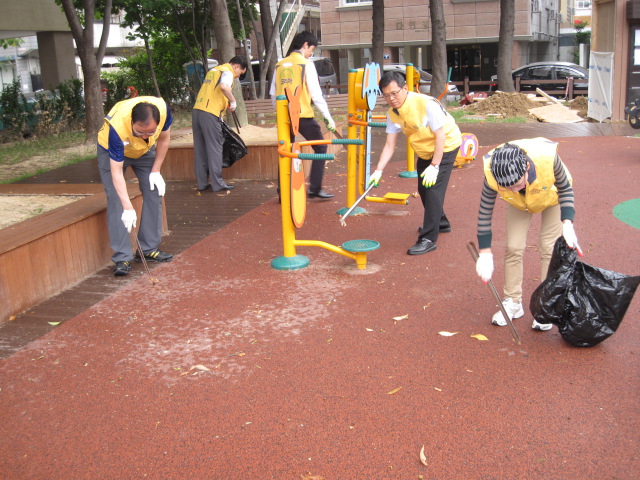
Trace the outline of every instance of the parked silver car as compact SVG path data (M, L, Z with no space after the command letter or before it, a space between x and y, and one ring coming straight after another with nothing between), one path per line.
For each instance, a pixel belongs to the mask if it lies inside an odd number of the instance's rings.
M420 83L419 92L426 94L431 95L430 91L432 78L432 75L423 70L414 67L418 72L420 76ZM448 87L449 92L446 97L446 101L460 101L461 95L456 85L450 85ZM406 65L402 64L386 64L382 66L385 72L390 71L398 71L404 75L406 75ZM441 92L432 95L437 98Z
M574 77L574 93L587 94L588 86L589 71L579 65L570 62L550 61L547 62L536 62L518 68L512 71L512 77L514 81L518 76L522 80L532 81L537 80L554 80L558 79L565 80L569 77ZM566 83L553 84L553 83L538 84L534 83L528 83L526 84L521 84L521 91L535 91L537 87L543 90L561 90L566 87ZM490 90L496 90L497 76L495 75L491 77L493 82L490 87Z

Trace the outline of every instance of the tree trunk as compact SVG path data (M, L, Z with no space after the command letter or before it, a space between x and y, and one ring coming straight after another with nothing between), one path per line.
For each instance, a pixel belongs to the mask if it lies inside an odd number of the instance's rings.
M242 7L239 0L235 0L238 16L240 27L244 35L244 39L242 41L246 60L248 61L247 77L246 77L249 81L250 94L249 99L256 99L256 93L251 62L251 56L248 50L247 46L247 42L246 31L244 25L243 12Z
M266 42L266 47L267 51L264 63L264 65L274 65L277 63L276 40L279 33L279 22L277 19L281 18L284 7L288 4L282 0L279 5L275 18L276 18L276 22L271 24L271 32L267 41ZM265 98L266 96L262 90L263 85L266 85L267 72L267 68L261 68L260 74L261 98ZM268 78L272 78L273 72L269 67L270 75ZM264 16L265 14L260 13Z
M151 79L152 79L157 97L161 98L162 96L159 88L155 71L153 64L153 55L152 50L149 45L147 38L144 38L144 43L149 63Z
M221 58L220 63L226 63L235 56L235 40L234 38L226 1L224 0L211 0L210 4L214 28L214 32L218 46ZM237 103L236 114L241 126L248 124L246 109L239 82L234 81L232 91Z
M512 57L514 37L515 5L515 0L500 0L500 25L498 47L498 66L497 68L499 89L505 92L514 92L515 88L512 76Z
M436 98L445 90L448 74L446 44L446 25L444 17L444 12L442 0L431 0L430 5L430 10L432 29L432 51L433 59L432 70L433 76L430 91L432 97Z
M382 66L383 64L384 40L384 0L372 0L372 26L373 30L372 39L372 61Z
M253 30L255 32L257 43L257 57L259 64L259 71L261 71L264 65L263 64L264 40L263 35L261 35L257 26L257 22L253 14L253 10L251 5L246 0L246 4L248 9L252 24ZM264 85L259 85L261 95L257 98L264 98ZM253 70L250 66L251 74L251 79L253 83L257 80L253 76ZM255 88L255 82L254 84L254 90Z
M104 113L100 82L100 70L106 47L109 31L112 0L105 0L102 35L97 52L94 48L94 39L93 20L95 16L95 0L83 0L83 16L88 25L84 29L72 0L60 0L76 44L81 63L84 79L85 113L85 144L96 143L97 134L104 121Z

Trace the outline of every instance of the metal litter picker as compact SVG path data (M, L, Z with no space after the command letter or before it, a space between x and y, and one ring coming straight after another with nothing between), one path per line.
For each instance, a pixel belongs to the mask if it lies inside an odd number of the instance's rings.
M151 276L150 270L147 263L142 249L140 244L136 233L134 236L136 242L137 248L139 254L149 280L152 285L155 285L156 283L160 283L158 279Z
M372 182L364 192L349 209L340 219L340 223L342 226L346 226L346 224L345 220L353 210L357 207L358 203L362 201L367 195L369 191L376 185Z
M488 285L508 325L514 340L517 344L521 344L520 338L515 328L502 303L502 301L492 281L493 280L489 280ZM468 243L467 248L476 263L479 255L475 245L472 241Z

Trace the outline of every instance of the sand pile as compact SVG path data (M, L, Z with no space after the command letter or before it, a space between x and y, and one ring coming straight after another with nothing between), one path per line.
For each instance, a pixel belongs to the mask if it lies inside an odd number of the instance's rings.
M530 99L524 94L515 92L513 93L500 92L491 96L484 100L479 101L468 106L467 108L477 114L485 115L492 114L502 115L504 117L530 117L529 109L539 107L540 104Z

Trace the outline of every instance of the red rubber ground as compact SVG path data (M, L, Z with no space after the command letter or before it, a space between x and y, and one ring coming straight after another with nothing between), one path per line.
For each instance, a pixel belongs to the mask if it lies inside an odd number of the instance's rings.
M478 279L466 243L474 240L482 175L480 159L453 173L445 206L454 231L440 236L437 250L424 256L408 257L405 250L415 242L422 208L417 197L407 206L366 203L367 216L350 217L343 229L335 212L346 203L343 168L331 163L326 174L326 189L336 194L335 202L310 202L306 222L297 238L322 240L338 245L347 240L365 238L379 241L382 248L369 254L369 269L359 273L350 259L319 248L298 248L312 263L304 270L285 272L272 269L269 261L282 253L279 205L274 198L152 272L162 283L152 287L144 277L0 363L0 478L5 479L440 479L636 479L640 470L639 369L640 300L635 298L618 332L599 346L583 350L564 343L556 328L544 333L532 331L530 314L515 322L523 345L513 343L508 329L492 326L489 319L497 309L489 291ZM612 208L618 203L640 196L640 140L620 137L560 138L560 153L573 175L577 202L576 229L587 263L629 274L640 274L640 232L614 218ZM406 167L400 160L390 164L376 193L417 191L415 181L395 176ZM504 205L498 205L494 224L495 281L501 293L504 237ZM530 234L526 256L525 302L539 281L536 234ZM421 465L418 455L423 444L428 465ZM459 332L453 337L438 336L439 331ZM472 334L484 334L488 341L473 339Z

